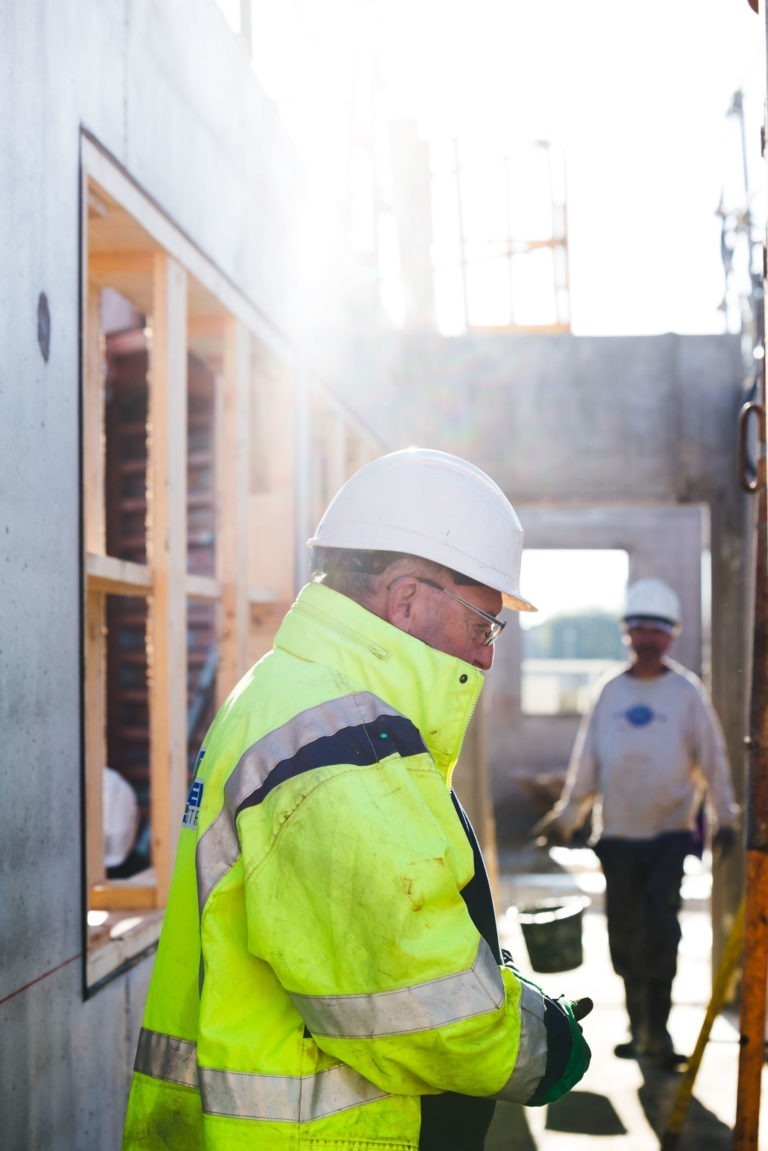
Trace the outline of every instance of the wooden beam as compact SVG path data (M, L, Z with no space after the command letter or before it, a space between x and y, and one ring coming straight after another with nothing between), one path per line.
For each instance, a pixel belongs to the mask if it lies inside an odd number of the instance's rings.
M216 601L221 598L221 585L219 580L213 577L186 573L186 594L188 598L199 600Z
M102 335L100 325L100 312L101 294L99 289L89 278L85 285L85 308L83 374L83 501L85 548L87 552L103 554L105 550L105 464L104 413L105 403Z
M145 909L157 907L157 890L154 884L154 875L149 870L127 880L110 880L92 885L90 889L89 908L93 910L101 910L116 911L122 909Z
M261 586L253 586L248 591L248 602L252 605L271 605L277 603L279 598L275 589Z
M119 168L95 141L85 131L81 137L81 153L83 166L87 174L110 196L175 260L184 266L193 277L231 313L241 319L258 338L277 353L290 360L290 348L287 338L274 327L260 311L247 301L197 247L174 226L123 170Z
M104 371L100 314L101 292L88 275L88 196L82 196L81 259L82 297L84 301L82 381L83 443L83 463L82 490L84 546L86 551L104 553L106 536L105 515ZM84 591L84 669L83 698L84 702L85 844L86 882L89 886L105 877L105 860L103 818L103 781L106 753L105 595L86 584Z
M251 341L249 332L241 321L232 318L227 322L224 338L224 367L217 386L216 480L217 494L216 556L217 574L223 591L219 627L219 661L217 673L217 700L220 704L249 666L248 557L248 520L247 516L249 473L250 385Z
M87 884L91 886L105 878L105 850L103 824L103 778L106 761L106 665L105 642L105 595L89 588L85 596L84 709L86 816L86 856Z
M119 250L111 252L91 252L88 263L89 275L99 283L105 282L109 283L117 277L124 277L128 274L143 274L149 281L153 272L153 255L151 251L142 252Z
M223 340L225 332L229 319L224 312L217 313L199 313L194 316L190 316L188 331L190 337L203 336Z
M186 490L187 454L187 283L185 270L172 258L159 253L154 259L149 382L148 493L148 556L152 574L153 590L150 602L149 625L150 784L151 792L152 858L157 877L158 901L166 902L187 787L186 749L187 673L186 601L187 533Z
M152 574L148 566L104 555L96 555L89 553L86 557L86 572L89 590L129 596L145 596L152 586Z

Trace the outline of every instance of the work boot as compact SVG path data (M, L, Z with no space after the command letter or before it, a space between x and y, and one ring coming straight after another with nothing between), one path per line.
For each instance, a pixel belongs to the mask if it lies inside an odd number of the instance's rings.
M617 1057L627 1059L636 1059L645 1052L647 1040L647 982L625 976L624 980L626 1008L629 1018L631 1038L627 1042L619 1043L614 1049L614 1053Z
M675 1051L672 1039L667 1028L667 1023L671 1007L671 982L653 980L648 983L648 1028L644 1054L650 1064L664 1070L683 1070L688 1061L688 1057Z

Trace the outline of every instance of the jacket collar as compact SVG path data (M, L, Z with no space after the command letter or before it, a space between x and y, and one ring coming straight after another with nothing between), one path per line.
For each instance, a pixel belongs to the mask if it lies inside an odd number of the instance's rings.
M448 785L460 753L462 743L483 684L483 674L471 664L436 650L378 617L347 597L320 584L308 584L302 589L278 630L274 647L333 669L343 675L351 691L370 691L413 721Z

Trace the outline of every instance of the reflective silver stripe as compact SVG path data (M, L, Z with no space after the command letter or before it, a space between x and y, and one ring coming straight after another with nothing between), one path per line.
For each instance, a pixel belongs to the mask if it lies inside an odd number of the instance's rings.
M203 1109L205 1113L240 1118L292 1122L308 1122L357 1106L385 1098L387 1094L346 1066L340 1065L307 1077L271 1076L219 1071L201 1067L200 1074Z
M198 910L201 917L206 903L216 885L240 857L240 846L233 815L226 804L217 817L206 830L198 842L196 849L196 869L198 896Z
M325 1070L313 1076L301 1077L251 1074L197 1067L195 1043L142 1028L139 1040L134 1070L159 1079L201 1090L203 1109L207 1113L233 1117L279 1121L305 1122L383 1098L388 1095L348 1067L340 1065Z
M517 1057L512 1075L496 1097L501 1100L524 1104L534 1093L545 1073L547 1060L547 1032L545 1024L545 1008L543 995L528 984L522 983L520 1007L521 1030Z
M192 1042L142 1028L140 1032L134 1069L146 1075L198 1089L198 1075L196 1057L196 1044Z
M268 733L244 752L225 785L225 801L221 812L201 836L196 849L196 863L199 911L201 915L208 898L215 887L240 856L240 848L234 816L242 803L255 791L264 785L273 769L279 764L294 757L302 748L323 737L333 736L349 725L353 713L360 724L371 722L381 715L399 716L400 712L389 707L372 693L354 693L319 705L301 712L281 727Z
M399 990L385 991L367 995L345 995L322 997L288 994L312 1034L345 1038L376 1037L436 1029L498 1009L504 1003L504 985L499 969L487 943L481 939L473 965L470 969Z

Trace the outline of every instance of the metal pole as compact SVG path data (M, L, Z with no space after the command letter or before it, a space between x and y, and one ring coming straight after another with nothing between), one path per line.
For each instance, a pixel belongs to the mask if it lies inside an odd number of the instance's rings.
M760 402L743 405L740 422L740 438L743 487L757 496L752 682L746 783L746 869L744 945L740 1019L740 1045L736 1116L733 1145L734 1151L757 1151L762 1072L765 1052L766 987L768 976L768 510L766 491L766 445L765 368L763 363L760 386ZM745 474L747 428L751 419L757 419L759 438L756 478L752 481Z

